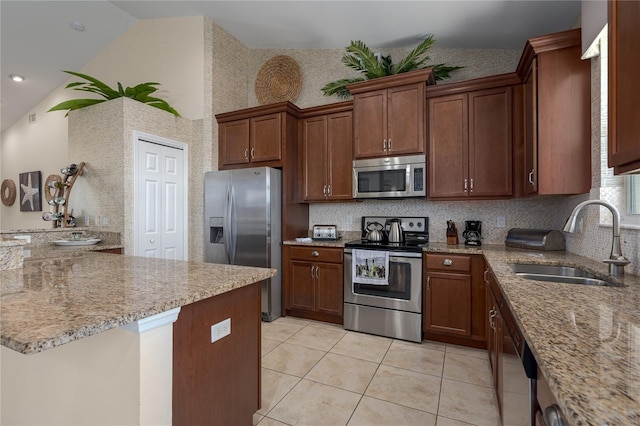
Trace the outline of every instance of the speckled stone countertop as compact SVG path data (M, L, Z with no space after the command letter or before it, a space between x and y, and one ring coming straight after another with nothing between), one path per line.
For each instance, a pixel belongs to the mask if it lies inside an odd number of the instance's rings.
M476 254L483 254L491 268L514 316L564 414L571 425L627 425L640 423L640 277L631 275L619 279L608 276L607 264L564 252L543 252L492 246L472 248L442 244L430 244L424 251ZM548 264L579 267L625 287L605 287L535 281L518 277L509 267L508 263Z
M66 343L86 337L172 309L227 292L274 276L277 271L273 269L258 268L195 262L175 261L88 252L80 253L76 251L66 256L36 260L25 260L23 269L0 271L0 343L4 346L25 354L37 353Z
M95 251L115 249L122 249L124 246L120 244L104 244L101 242L93 245L81 246L57 246L52 244L48 245L33 246L28 249L29 251L28 255L25 255L25 260L30 259L34 260L79 254L90 251Z

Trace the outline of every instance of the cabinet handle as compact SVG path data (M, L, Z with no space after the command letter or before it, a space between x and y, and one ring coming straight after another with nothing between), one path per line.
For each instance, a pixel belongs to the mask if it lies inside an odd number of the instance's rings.
M331 185L328 185L327 188L327 194L326 194L327 196L331 195Z
M316 265L315 267L316 275L316 279L319 279L319 266Z
M489 322L490 326L494 331L496 328L494 318L496 317L497 313L495 310L496 309L491 309L489 315Z
M443 261L443 265L446 266L452 266L453 264L453 260L448 258L445 258Z
M323 194L326 198L327 192L327 185L323 185Z
M315 276L314 271L315 273L315 267L317 266L313 265L312 265L310 269L310 274L313 279Z
M528 182L532 185L534 185L533 177L535 169L532 169L530 173L528 175Z
M249 150L247 149L245 149L244 154L245 159L248 160L249 158L248 159L248 154Z
M429 276L427 276L427 291L430 291L430 283L431 277Z
M390 151L391 149L391 141L390 137L387 141L387 150Z
M464 192L467 192L468 186L468 181L465 177L464 182Z
M255 149L253 148L251 148L251 158L254 159L255 157Z
M489 284L488 276L489 270L490 269L486 269L483 274L483 276L485 283Z
M387 149L387 142L385 138L383 141L383 151L386 151Z
M474 188L474 181L472 177L470 180L470 192L473 192Z
M313 257L317 257L319 256L319 252L315 250L311 252L311 254Z

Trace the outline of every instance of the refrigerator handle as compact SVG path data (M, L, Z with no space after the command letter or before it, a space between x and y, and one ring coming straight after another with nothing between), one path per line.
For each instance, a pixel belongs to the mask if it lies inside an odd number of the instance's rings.
M235 192L234 185L230 185L230 193L228 207L229 226L230 247L229 245L230 253L230 264L235 264L235 260L237 241L236 242L237 236L237 226L235 214L236 214L235 197Z
M229 264L233 264L231 255L232 251L231 225L231 208L232 202L231 189L231 185L228 185L227 188L226 200L225 204L226 210L225 215L223 236L224 238L225 253L227 257Z

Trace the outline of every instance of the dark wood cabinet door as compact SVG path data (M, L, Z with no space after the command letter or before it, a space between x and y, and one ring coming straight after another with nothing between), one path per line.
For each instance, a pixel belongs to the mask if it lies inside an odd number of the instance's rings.
M359 158L382 157L388 155L386 150L387 128L387 90L378 90L354 95L354 115L353 119L354 131L354 158Z
M281 121L284 113L276 113L251 119L250 146L250 155L252 163L272 161L279 161L282 157L282 128Z
M471 92L468 99L469 105L469 196L488 197L510 196L513 192L512 173L512 95L510 86L500 88Z
M631 74L640 67L640 58L638 54L640 47L640 1L609 0L609 34L608 38L609 46L608 59L609 69L608 76L609 80L608 125L608 167L614 167L614 174L630 172L640 173L640 109L638 105L638 97L640 93L640 80Z
M387 133L387 150L389 154L394 155L419 154L425 152L425 84L415 84L413 85L387 89L387 112L388 116Z
M302 123L302 144L303 178L303 196L305 201L321 201L326 199L326 187L327 183L326 176L327 164L326 166L327 126L327 116L320 116L305 119Z
M426 310L423 314L424 330L464 336L471 336L471 308L472 281L469 275L429 272L427 275L425 296L427 301Z
M317 297L316 304L317 311L330 314L342 316L344 303L343 274L343 264L318 263L316 275L317 287L316 293Z
M289 308L296 309L315 311L315 282L313 268L315 268L315 264L310 262L290 261L289 277L290 299Z
M245 119L223 123L219 125L220 165L249 164L250 145L249 147L250 140L249 138L250 128L249 119Z
M452 95L429 99L429 164L428 181L429 191L428 196L432 198L445 197L466 197L468 192L468 121L467 117L468 109L468 98L466 94ZM467 186L465 190L465 181Z
M537 61L534 57L530 68L524 81L523 101L524 103L524 175L518 177L523 184L523 195L529 195L537 193L538 189L538 178L537 155L538 146L537 123Z
M326 145L328 161L327 168L327 177L326 181L329 186L328 191L330 200L349 200L353 199L352 188L353 130L353 116L351 111L346 111L348 112L332 114L327 117L327 143Z

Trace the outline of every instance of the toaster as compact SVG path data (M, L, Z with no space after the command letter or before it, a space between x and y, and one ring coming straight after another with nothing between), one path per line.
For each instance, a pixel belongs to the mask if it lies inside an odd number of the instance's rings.
M313 240L326 241L334 241L339 239L336 225L314 225L313 227L312 236Z

